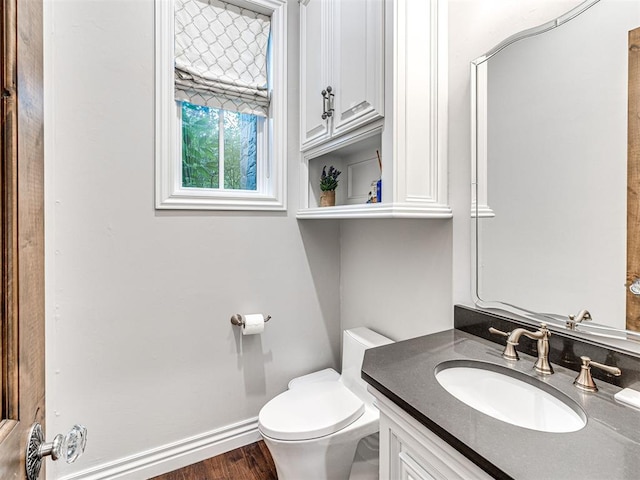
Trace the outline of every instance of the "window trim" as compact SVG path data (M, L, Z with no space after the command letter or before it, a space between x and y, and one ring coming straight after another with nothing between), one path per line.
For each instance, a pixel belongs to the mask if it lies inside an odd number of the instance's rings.
M174 0L155 0L155 47L156 51L155 74L155 209L286 211L287 93L287 23L286 0L245 0L229 2L264 12L271 12L271 42L272 54L270 75L272 84L270 114L264 123L266 136L271 140L262 144L270 146L268 154L263 158L264 174L259 176L256 191L203 189L182 187L181 180L182 156L180 111L174 100Z

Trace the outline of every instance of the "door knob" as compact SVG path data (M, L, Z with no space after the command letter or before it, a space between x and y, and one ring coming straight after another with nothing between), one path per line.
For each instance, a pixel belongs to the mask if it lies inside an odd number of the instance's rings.
M39 423L35 423L32 427L28 437L26 457L26 468L27 480L37 480L41 469L43 457L50 456L55 461L62 457L68 463L73 463L85 451L87 436L87 428L81 425L76 425L65 435L59 434L55 436L52 442L46 443L42 427Z

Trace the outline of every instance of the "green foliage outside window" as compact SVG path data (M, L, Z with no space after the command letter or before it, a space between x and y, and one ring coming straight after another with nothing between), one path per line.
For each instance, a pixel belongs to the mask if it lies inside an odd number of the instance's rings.
M182 102L182 187L219 188L219 110L191 104L186 102Z
M257 119L255 115L226 111L182 102L182 186L189 188L201 188L216 189L220 188L220 171L222 162L223 188L233 190L256 190L257 172ZM220 140L221 118L224 143L221 163Z

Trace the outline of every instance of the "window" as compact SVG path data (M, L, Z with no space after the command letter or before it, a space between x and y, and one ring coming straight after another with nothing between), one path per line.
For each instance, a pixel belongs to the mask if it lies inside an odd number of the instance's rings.
M286 148L286 6L283 0L235 0L232 5L216 0L156 0L156 209L285 210ZM250 47L243 43L255 40L260 33L263 48L268 39L268 54L260 59L269 67L268 88L266 84L266 75L254 72L248 75L258 78L256 88L242 84L234 76L239 71L252 68ZM227 12L243 21L243 16L265 20L266 24L231 26ZM238 44L245 50L233 51ZM204 13L202 19L192 13ZM215 15L220 15L220 21L216 23Z
M258 170L257 165L258 119L257 115L228 111L181 102L182 136L182 188L205 188L225 190L256 190Z

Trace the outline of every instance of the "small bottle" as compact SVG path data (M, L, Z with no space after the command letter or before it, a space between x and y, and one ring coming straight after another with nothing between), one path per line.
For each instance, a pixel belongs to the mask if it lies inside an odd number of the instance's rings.
M377 181L373 181L371 184L371 190L369 193L369 201L366 203L377 203L378 201L377 185Z

